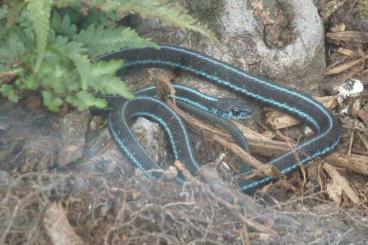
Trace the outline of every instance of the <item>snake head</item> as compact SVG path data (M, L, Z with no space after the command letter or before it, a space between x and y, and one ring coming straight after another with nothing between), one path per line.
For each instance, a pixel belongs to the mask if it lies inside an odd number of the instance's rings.
M248 103L243 100L232 98L222 98L218 100L218 107L217 105L218 115L220 116L227 119L234 119L236 120L245 119L249 117L254 113L253 109Z

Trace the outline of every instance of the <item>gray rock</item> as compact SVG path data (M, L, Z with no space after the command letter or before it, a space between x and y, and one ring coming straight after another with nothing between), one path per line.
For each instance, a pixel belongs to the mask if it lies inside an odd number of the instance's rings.
M63 143L62 148L60 152L59 157L57 162L60 167L64 167L70 163L77 160L82 158L85 145L85 135L87 130L90 113L88 112L71 112L65 116L62 120L61 124L62 132L62 139Z
M98 134L96 138L92 141L87 142L87 145L85 153L85 161L79 164L78 168L82 171L87 171L95 175L110 176L110 175L119 176L132 176L134 172L134 169L131 163L121 152L113 140L107 128L106 128Z
M267 46L264 40L264 35L263 26L256 19L253 14L249 1L241 0L229 0L224 2L224 11L221 17L221 39L224 44L224 49L231 57L232 63L236 63L245 69L264 76L284 82L292 83L296 85L301 82L309 83L317 80L325 67L324 48L324 33L323 26L316 7L311 0L299 1L301 0L284 0L280 1L283 11L288 12L288 16L292 16L291 24L294 28L295 38L292 42L281 48L271 48ZM267 2L263 5L267 6Z
M80 169L89 171L94 174L101 175L108 175L129 176L133 175L135 169L131 162L130 162L118 148L107 129L105 129L91 142L89 142L85 155L87 159L80 164ZM131 128L131 129L136 136L138 140L143 146L153 160L159 163L170 163L170 160L167 160L168 156L167 151L167 143L164 132L157 123L152 122L144 118L138 118ZM165 168L168 166L162 166Z
M288 26L294 37L290 42L281 47L271 47L265 42L266 36L265 27L255 15L250 3L256 1L244 0L210 0L204 1L200 0L186 1L181 1L188 8L190 13L209 26L218 36L222 44L220 47L215 46L205 38L193 33L185 34L180 30L174 32L170 29L160 25L158 21L134 21L135 26L141 34L152 37L158 42L170 43L198 50L247 70L253 73L301 88L312 91L315 87L315 82L321 80L325 66L324 43L324 32L323 25L316 8L312 0L283 0L277 1L263 0L262 7L265 11L269 11L271 16L278 11L282 11Z
M168 162L167 159L168 157L166 149L167 143L165 139L164 131L160 128L159 124L150 121L142 117L139 117L132 127L132 130L135 134L140 142L144 147L152 159L157 162L162 163Z

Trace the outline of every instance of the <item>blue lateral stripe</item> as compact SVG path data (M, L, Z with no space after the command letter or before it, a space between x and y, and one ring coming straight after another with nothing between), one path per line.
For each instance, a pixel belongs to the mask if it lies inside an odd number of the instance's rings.
M191 93L198 95L200 97L209 101L216 102L218 101L218 98L210 96L199 91L186 86L184 86L177 84L173 84L174 88L179 88L183 90L185 90ZM176 95L175 97L177 97Z
M281 171L283 174L287 174L293 170L294 170L299 167L299 164L305 164L311 160L319 156L327 153L331 151L339 144L340 140L340 137L336 142L328 147L325 148L321 151L317 152L311 156L305 158L298 163L295 164L290 166L291 167L286 168ZM246 190L252 189L265 183L271 182L274 178L269 176L265 176L267 177L262 177L260 180L256 181L244 186L241 186L240 190L243 191L248 191Z
M295 108L288 105L288 104L277 102L279 101L272 100L251 92L243 88L241 88L231 83L231 82L219 79L217 76L213 76L193 68L176 63L171 62L167 61L151 60L143 60L141 61L129 62L124 65L124 67L127 67L142 64L140 65L153 64L158 64L167 65L189 71L191 72L207 78L207 79L215 81L220 84L224 85L231 88L236 91L240 92L246 95L257 99L273 105L279 108L281 108L298 115L303 118L304 118L311 123L316 127L319 132L321 126L315 121L313 117Z
M255 77L227 64L192 51L176 47L163 45L161 48L178 52L179 54L188 54L189 56L196 57L207 62L221 66L221 68L225 69L242 76L246 79L269 87L291 96L295 96L316 108L327 117L328 121L327 129L324 130L321 134L307 142L297 146L296 150L311 144L327 135L332 129L334 125L333 119L330 113L320 104L309 97L297 92L281 86L269 82L260 78ZM272 105L278 108L286 110L303 118L314 126L318 132L322 129L313 116L287 104L263 96L249 91L245 88L235 85L228 81L220 79L219 77L208 74L198 69L169 61L157 60L139 60L132 62L128 62L125 67L137 65L154 64L169 66L185 70L198 75L234 90L242 93L248 96ZM305 156L298 162L286 168L281 170L284 175L294 170L299 167L299 164L305 164L314 158L327 153L333 150L337 146L340 141L340 136L338 139L330 144L324 147L310 156ZM273 177L266 176L240 188L241 190L246 191L271 181ZM285 157L294 153L289 152L269 162L268 164L281 161L283 157Z
M170 46L162 45L163 48L165 48L184 53L191 55L214 64L220 65L224 68L240 75L245 77L247 79L252 80L259 83L273 88L286 93L291 94L304 100L312 104L325 114L329 119L331 124L332 124L332 119L330 115L326 109L318 103L316 103L313 99L309 98L304 95L294 91L292 91L286 88L278 86L278 85L270 83L256 77L252 76L249 75L240 70L228 65L214 59L211 59L205 56L198 53L192 52L185 49Z
M115 131L116 130L110 130L111 134L112 132L113 137L117 142L118 140L118 145L121 146L122 149L130 161L131 160L136 166L136 167L142 171L146 171L146 170L141 164L129 150L126 146L126 145L122 137L119 137ZM110 113L110 117L108 121L110 129L114 128L112 126L111 114Z
M176 160L179 160L178 152L176 146L173 135L171 130L162 118L150 113L144 112L138 112L131 115L133 117L138 117L140 116L149 118L155 121L161 125L163 127L169 138L170 143Z
M250 114L248 113L242 112L238 115L234 115L230 110L230 112L226 112L219 110L214 107L208 107L201 103L195 101L187 97L179 96L175 95L175 99L186 103L198 108L199 109L210 113L227 119L233 119L237 120L244 119L250 116ZM199 97L203 99L208 101L210 103L212 102L217 103L219 102L218 98L210 96L195 90L188 87L176 84L172 86L177 89L178 88L182 90L185 90L190 93L195 94ZM145 88L135 93L138 96L146 96L144 95L139 95L142 93L148 92L157 89L153 86L152 86Z
M183 132L184 132L184 138L186 145L191 145L188 134L186 133L186 129L180 117L167 105L159 100L155 99L151 97L144 96L140 96L133 100L147 100L153 102L155 102L161 105L172 114L179 123L180 127L181 127ZM189 155L197 171L201 168L200 167L195 158L193 154L192 149L189 150Z
M204 105L186 97L176 96L175 95L175 99L186 103L198 108L199 109L203 111L205 111L220 117L227 119L233 119L237 120L244 119L250 116L250 114L249 113L241 112L240 114L236 115L234 115L232 111L226 112L220 110L215 108L211 108ZM218 101L219 100L215 101L218 102Z
M122 149L130 161L132 161L136 166L136 167L144 173L147 173L148 170L144 168L141 164L135 157L128 149L123 140L123 139L116 134L115 130L110 130L110 131L112 134L114 139L118 141L118 145L121 146ZM175 180L182 184L186 183L185 182L184 180L178 177ZM112 128L111 121L111 115L110 113L109 123L109 127Z
M211 109L206 106L204 106L204 105L192 100L188 98L179 96L175 96L175 100L177 100L187 103L204 111L209 112L213 111L215 115L215 113L216 113L214 108Z
M199 70L181 64L168 61L152 60L142 60L138 61L125 63L125 67L137 65L156 64L166 65L179 68L193 73L204 77L210 80L215 81L220 84L224 85L234 90L242 93L246 95L257 99L273 105L279 108L284 109L292 113L296 114L305 119L311 123L316 127L319 132L320 126L315 120L312 116L286 104L270 99L264 97L260 95L252 93L244 88L241 88L235 85L228 81L222 80L215 76L210 75ZM286 89L273 84L270 84L254 77L250 77L234 68L226 66L229 70L230 69L235 72L255 81L274 88L289 94L292 94L310 103L315 106L326 115L329 121L328 129L323 133L317 137L299 146L300 147L306 146L323 137L332 129L333 124L333 120L328 112L320 105L309 98L302 95L293 91L290 91ZM305 158L300 161L300 163L304 164L314 158L324 154L330 151L336 147L340 140L341 139L337 139L333 144L322 149L311 156ZM263 178L248 185L241 188L245 191L255 187L272 180L272 177L263 177ZM299 163L295 163L295 164L283 170L286 174L299 166ZM219 62L214 61L214 62L225 66L225 65ZM276 161L277 159L273 159L270 163ZM209 62L213 62L205 57ZM189 54L194 55L193 52ZM278 159L283 157L281 155ZM180 49L180 51L186 51Z
M175 88L178 88L184 90L185 90L193 94L195 94L203 99L207 100L211 102L217 102L218 100L218 98L208 95L196 90L189 87L177 84L173 84L174 89ZM138 91L136 94L138 94L146 92L151 90L155 90L157 88L154 86L150 86ZM175 97L177 97L176 95Z

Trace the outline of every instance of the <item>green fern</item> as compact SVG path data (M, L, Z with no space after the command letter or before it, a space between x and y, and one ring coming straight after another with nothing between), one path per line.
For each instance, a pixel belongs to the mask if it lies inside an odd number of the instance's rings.
M26 3L21 0L14 0L13 2L12 0L12 5L10 5L9 11L7 15L7 22L6 24L7 28L14 26L14 25L17 21L22 10L26 5Z
M51 93L51 92L45 90L41 92L44 102L48 109L52 112L58 112L60 108L63 103L63 101L59 98Z
M93 24L87 29L82 31L77 35L73 39L78 42L84 43L88 50L91 56L98 56L105 53L118 50L125 48L138 48L150 46L156 46L153 42L139 37L137 33L133 30L129 28L114 28L105 28L101 26L96 28Z
M167 1L161 0L58 0L9 0L0 6L0 95L14 102L18 101L24 95L24 91L40 91L45 105L50 111L56 112L66 103L83 110L93 107L102 108L107 105L106 100L95 95L107 95L122 96L128 99L135 97L128 87L116 74L123 65L123 61L116 60L108 61L95 61L95 57L102 54L126 48L157 47L157 45L148 39L142 38L132 29L119 26L118 21L127 14L134 12L139 14L144 18L158 18L166 23L202 33L214 40L214 35L181 10L176 8Z
M97 0L92 2L93 5L98 8L108 12L111 11L116 11L122 16L126 15L130 13L138 13L141 17L146 18L158 19L169 25L177 26L183 28L200 33L215 42L219 42L213 32L209 31L207 27L198 23L194 18L189 15L185 14L185 11L177 6L173 6L170 1L158 0L123 0L109 1Z
M36 63L34 69L35 74L38 72L43 59L44 54L46 49L48 33L49 31L49 24L51 8L52 4L52 0L29 0L28 7L33 24L34 28L37 38L37 56Z
M2 8L0 8L0 20L1 20L7 17L8 13L8 10L6 6Z
M55 34L63 36L65 36L71 39L72 38L77 34L77 27L76 25L72 23L71 18L67 14L63 16L60 15L57 11L53 11L52 17L51 20L51 27L55 33Z
M106 100L97 97L85 91L81 91L76 94L77 95L69 96L65 100L69 103L80 110L85 110L91 107L99 108L103 108L107 106L107 104Z
M19 97L16 93L14 89L11 85L5 84L0 85L0 93L1 93L6 97L12 102L18 102L19 98Z

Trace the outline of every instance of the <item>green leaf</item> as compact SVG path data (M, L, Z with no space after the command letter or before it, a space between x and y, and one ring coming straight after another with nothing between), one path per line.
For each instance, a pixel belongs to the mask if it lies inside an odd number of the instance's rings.
M104 28L102 25L96 28L93 24L86 29L79 32L74 38L75 41L85 44L85 46L88 50L90 55L93 57L110 52L115 51L126 48L132 48L153 47L158 46L151 41L143 38L142 38L133 30L129 28L123 28L125 29L117 28Z
M142 18L157 19L162 20L166 24L175 26L200 33L216 43L220 43L213 32L212 32L204 25L199 24L197 20L185 13L184 9L179 7L170 1L165 0L116 0L114 1L93 1L94 6L107 12L112 11L116 11L122 16L126 15L130 13L135 13L139 14Z
M51 22L53 30L55 31L57 35L60 35L65 36L71 39L71 38L77 34L77 26L74 24L72 24L71 19L68 14L66 14L62 17L57 11L53 11L52 14Z
M93 64L91 71L91 76L99 79L105 76L113 76L115 77L116 72L123 66L124 62L121 60L111 60L109 61L99 61Z
M9 11L8 15L7 16L7 22L6 24L7 28L14 26L14 25L19 19L20 14L21 10L25 7L26 3L22 1L18 0L14 0L16 1L12 1Z
M9 31L5 33L4 37L0 37L0 63L5 64L10 64L22 61L27 57L27 53L30 52L31 47L33 43L32 35L18 27L12 27Z
M82 7L84 3L84 0L61 0L63 1L58 0L56 2L55 0L55 5L60 8L73 7Z
M52 0L29 0L27 7L31 14L30 16L33 23L33 26L36 34L37 40L37 56L36 63L34 69L35 74L38 72L43 59L46 48L49 29L50 13L51 10Z
M81 55L77 53L71 57L75 65L81 80L81 87L83 90L87 90L88 88L88 84L91 78L90 77L91 67L92 65L90 60L87 55Z
M20 87L23 89L28 90L32 90L32 91L36 90L39 86L39 85L38 81L34 78L32 77L30 77L26 80L21 81Z
M133 99L134 97L134 95L126 84L117 77L111 77L113 78L99 80L101 81L101 83L105 84L101 91L103 94L118 95L123 97L127 99Z
M10 101L14 103L18 102L18 101L20 98L16 93L14 89L11 85L7 84L2 84L0 87L0 93L4 96L8 98L9 100Z
M71 103L75 106L80 110L85 110L89 108L89 107L104 108L107 106L107 101L101 98L96 97L90 93L89 93L85 91L81 91L77 93L76 96L67 98L67 101Z
M43 101L46 107L52 112L57 112L59 111L61 106L63 103L63 102L60 98L56 97L48 91L45 90L41 92L43 99Z
M8 13L8 9L7 6L3 5L5 6L1 6L0 9L0 20L1 20L6 17Z

